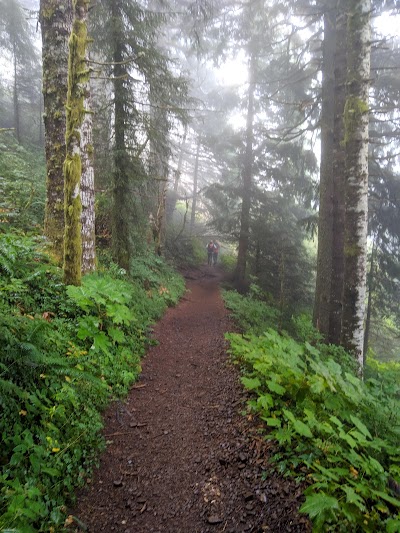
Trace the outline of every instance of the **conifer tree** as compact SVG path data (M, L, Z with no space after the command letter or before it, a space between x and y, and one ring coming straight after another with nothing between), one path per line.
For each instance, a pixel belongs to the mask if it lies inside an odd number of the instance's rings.
M153 164L148 164L154 153L155 140L154 135L155 129L151 109L159 109L164 112L167 123L158 134L164 135L165 139L161 143L156 141L158 147L168 143L168 134L172 117L181 115L180 106L186 98L186 82L182 77L171 74L169 59L158 47L158 37L161 25L165 19L165 13L148 10L142 3L123 0L99 0L94 11L94 31L100 35L96 43L98 55L111 79L110 96L113 108L113 180L112 187L113 204L112 213L112 240L113 254L116 261L122 268L128 269L133 256L143 245L151 209L155 204L160 205L156 200L160 192L159 187L160 182L157 178L150 185L148 170ZM165 161L165 156L160 153L161 160ZM97 32L97 26L102 30Z
M85 100L87 96L87 89L89 78L89 72L87 60L87 20L89 0L77 0L74 4L73 23L69 43L68 82L66 125L66 157L64 165L65 189L65 223L64 246L64 280L66 284L79 285L81 281L82 267L82 223L81 218L82 212L81 185L83 158L82 138L88 139L88 135L84 133L85 117Z
M64 221L64 180L63 165L65 157L66 146L65 142L66 120L65 107L67 95L68 55L68 40L71 32L72 18L72 0L65 0L57 2L53 0L40 0L40 19L42 35L43 81L46 166L47 171L46 188L46 206L44 231L51 244L56 255L60 260L63 256Z

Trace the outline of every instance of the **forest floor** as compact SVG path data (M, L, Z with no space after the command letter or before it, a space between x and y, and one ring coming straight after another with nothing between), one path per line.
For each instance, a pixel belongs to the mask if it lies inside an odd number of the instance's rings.
M256 420L244 415L246 396L240 384L238 370L229 361L224 332L234 330L219 294L219 284L223 276L218 269L204 267L186 274L188 291L177 307L169 309L154 329L154 337L159 343L151 347L143 361L143 372L125 401L115 403L106 411L104 433L108 446L101 458L100 466L84 489L79 492L77 506L69 512L78 519L71 527L75 532L84 529L92 533L115 531L119 533L178 533L311 532L309 521L297 512L302 500L301 490L294 482L279 477L268 470L269 445L260 435Z

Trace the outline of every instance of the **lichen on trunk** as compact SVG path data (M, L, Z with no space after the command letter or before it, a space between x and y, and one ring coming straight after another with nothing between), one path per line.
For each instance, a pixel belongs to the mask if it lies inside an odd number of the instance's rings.
M63 256L64 222L64 181L63 164L65 159L66 147L65 143L66 117L65 109L67 90L68 58L68 39L71 33L72 19L72 0L40 0L40 21L42 33L43 85L45 140L46 166L46 202L44 232L50 243L54 253L61 263Z
M89 2L85 0L74 0L74 19L69 44L68 83L68 90L66 112L66 143L67 151L64 166L65 190L65 223L64 246L64 281L68 284L79 285L81 281L82 248L81 225L81 218L82 208L80 187L82 171L81 130L86 111L84 107L85 95L85 87L89 77L89 72L86 59L87 35L86 19Z

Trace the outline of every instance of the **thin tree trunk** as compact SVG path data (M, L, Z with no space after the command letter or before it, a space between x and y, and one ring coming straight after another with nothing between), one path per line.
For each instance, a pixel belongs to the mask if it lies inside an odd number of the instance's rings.
M86 55L87 39L87 27L86 23L88 10L88 4L86 0L77 0L74 4L74 19L69 44L68 83L66 122L66 144L67 152L64 166L65 182L65 225L64 248L64 281L68 284L79 285L81 281L82 247L81 228L81 216L82 212L81 193L82 160L81 139L83 135L82 129L85 118L85 101L86 87L89 80L89 72Z
M191 209L190 234L193 234L194 229L195 225L195 221L197 205L197 195L198 183L199 163L199 159L201 140L199 135L196 150L195 163L193 181L193 193Z
M347 44L348 56L348 76L346 102L344 115L345 131L344 141L346 148L346 214L344 255L345 259L343 299L342 340L343 346L355 355L361 370L363 365L363 347L366 291L366 258L368 194L368 138L370 59L370 18L371 4L370 0L350 0L349 5L348 36Z
M114 65L113 69L114 85L114 125L115 135L114 158L113 216L112 227L112 234L113 252L115 260L120 267L129 270L132 251L130 220L128 205L132 200L130 196L129 178L127 171L127 156L125 142L125 108L124 104L125 98L124 80L126 73L126 68L123 62L123 46L121 34L122 14L118 0L110 1L112 18L110 22L113 26L113 57Z
M72 19L72 0L61 0L57 3L52 0L40 0L40 20L42 36L43 84L46 168L46 202L44 228L44 233L51 243L54 253L60 260L63 256L64 221L64 179L63 166L66 150L65 136L66 130L66 121L65 106L67 94L68 59L68 39L71 33Z
M256 58L254 52L251 52L249 70L249 84L248 103L246 125L246 145L244 167L242 177L243 177L242 202L238 251L237 261L235 275L235 279L237 283L242 284L245 280L250 227L250 214L253 174L253 126L254 120L255 80Z
M363 366L365 366L367 353L369 344L369 338L371 321L372 307L372 301L373 293L375 285L375 261L377 248L376 245L375 240L373 240L371 254L370 269L368 279L368 293L367 308L365 324L365 329L363 349Z
M316 328L328 339L329 333L332 262L333 220L333 174L332 155L333 151L334 97L335 91L334 62L336 43L336 6L332 6L330 0L325 4L324 23L322 99L321 114L321 155L320 178L320 195L318 233L318 249L316 286L313 321Z
M173 189L170 193L170 199L168 207L167 217L168 221L173 219L173 214L175 210L178 197L178 189L182 173L183 157L186 145L187 131L187 126L185 126L184 134L183 137L182 142L180 146L180 150L176 172L175 170Z
M92 131L92 115L90 111L90 84L88 80L85 93L84 106L86 111L81 131L82 170L81 187L82 215L81 214L82 234L82 275L95 270L96 264L95 231L95 203L94 180L93 152Z
M332 261L329 324L329 332L328 341L334 344L340 344L341 336L342 302L344 267L344 257L343 253L344 239L344 226L345 206L344 181L345 161L343 144L344 132L343 116L345 103L346 87L346 49L347 19L346 0L339 0L337 11L336 31L335 66L334 72L335 76L335 82L333 148L331 156L333 161L333 204L332 247Z
M187 130L187 126L185 126L184 134L180 148L180 152L177 166L177 170L175 176L173 191L177 196L179 183L182 171L183 158L184 152L186 146Z
M18 82L17 56L15 41L13 44L13 63L14 69L13 92L13 100L14 116L14 120L15 136L19 144L21 140L20 127L20 114L19 105Z

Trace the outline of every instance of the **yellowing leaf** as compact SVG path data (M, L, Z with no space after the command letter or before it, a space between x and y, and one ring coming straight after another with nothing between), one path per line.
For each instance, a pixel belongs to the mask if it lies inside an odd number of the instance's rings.
M27 414L27 411L26 410L22 410L22 408L19 412L19 415L24 416L28 415Z
M60 451L60 448L57 447L53 447L52 450L52 452L56 453Z
M67 383L71 382L71 378L69 376L65 376L65 381L69 382Z
M350 471L350 475L354 478L356 479L357 478L359 473L358 472L353 466L350 466L349 471Z

